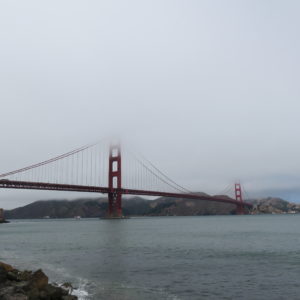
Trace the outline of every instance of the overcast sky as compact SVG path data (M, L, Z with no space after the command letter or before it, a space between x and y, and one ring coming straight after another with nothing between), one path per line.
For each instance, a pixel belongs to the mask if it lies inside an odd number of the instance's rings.
M250 196L281 196L290 201L300 201L300 142L299 138L300 92L300 21L299 16L300 4L299 0L205 0L147 0L108 1L90 0L57 0L45 1L0 0L0 114L1 138L0 173L28 165L116 133L130 143L177 182L189 188L215 194L239 178ZM63 197L72 198L83 195L69 193L1 190L0 207L11 208L39 199Z

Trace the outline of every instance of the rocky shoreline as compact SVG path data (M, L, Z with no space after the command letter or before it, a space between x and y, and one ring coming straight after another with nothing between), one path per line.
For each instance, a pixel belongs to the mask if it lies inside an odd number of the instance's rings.
M70 294L72 290L72 286L67 283L61 287L54 284L49 284L48 277L44 274L42 270L38 270L34 272L25 270L26 271L21 271L14 268L10 265L0 262L0 299L3 300L75 300L79 298Z

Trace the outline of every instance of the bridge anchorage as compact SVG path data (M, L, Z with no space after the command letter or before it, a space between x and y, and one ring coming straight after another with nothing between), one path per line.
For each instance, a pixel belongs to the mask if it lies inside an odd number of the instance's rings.
M99 193L108 195L108 207L106 218L115 219L123 219L122 206L122 195L132 195L175 198L201 200L232 204L236 206L236 214L245 214L253 204L243 201L241 184L235 183L235 199L224 195L218 196L211 196L203 194L198 194L188 190L171 179L145 158L137 157L122 147L122 153L120 144L109 144L104 141L82 147L42 162L12 171L0 174L0 188L9 189L24 189Z

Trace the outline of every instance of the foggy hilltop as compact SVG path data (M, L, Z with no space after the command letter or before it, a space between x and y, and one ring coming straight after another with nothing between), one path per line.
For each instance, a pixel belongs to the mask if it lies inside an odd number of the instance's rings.
M125 216L190 216L213 215L232 215L236 213L236 207L232 204L215 202L162 197L155 200L149 200L139 197L132 198L123 200L123 212ZM82 198L74 200L49 200L37 201L25 206L5 211L5 217L8 219L36 219L48 217L51 218L73 218L77 216L84 218L91 218L104 217L107 211L107 198ZM248 200L254 204L251 214L261 214L300 213L300 205L287 202L279 198L268 197L268 198Z

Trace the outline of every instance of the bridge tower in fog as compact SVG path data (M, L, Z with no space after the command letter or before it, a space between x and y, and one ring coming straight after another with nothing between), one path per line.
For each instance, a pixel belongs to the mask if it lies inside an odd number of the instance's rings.
M110 146L109 155L108 185L109 189L108 198L108 218L122 218L122 195L121 191L122 185L121 160L121 148L119 144Z
M244 205L243 200L241 184L239 183L235 183L235 199L238 204L237 205L237 214L242 215L246 214L245 213Z

